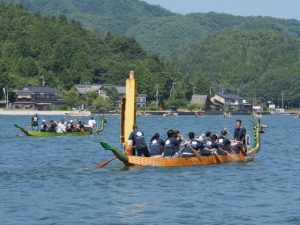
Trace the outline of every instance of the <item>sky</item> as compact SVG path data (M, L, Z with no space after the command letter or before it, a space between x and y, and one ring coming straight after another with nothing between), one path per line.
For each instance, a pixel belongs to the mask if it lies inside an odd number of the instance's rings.
M151 4L159 5L173 12L184 14L194 12L208 12L212 11L222 13L226 13L235 15L248 16L269 16L279 18L291 19L295 19L300 20L300 0L142 0Z

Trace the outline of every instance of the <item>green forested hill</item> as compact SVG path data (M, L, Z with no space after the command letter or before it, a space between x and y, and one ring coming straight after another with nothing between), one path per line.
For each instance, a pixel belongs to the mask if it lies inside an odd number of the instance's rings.
M191 45L177 52L174 59L180 72L186 74L190 77L196 77L200 75L209 78L217 89L223 88L235 93L239 87L242 96L253 97L262 96L269 100L278 101L281 97L281 93L283 90L286 100L297 104L300 97L300 38L288 37L278 31L268 30L254 29L256 30L236 30L219 33L196 44Z
M144 20L135 26L133 26L128 30L128 35L133 35L146 51L168 57L181 48L192 43L198 42L217 33L224 31L236 29L268 29L280 32L289 36L300 37L300 22L295 20L290 20L278 19L267 17L248 17L234 16L226 14L214 13L194 13L183 16L181 15L177 15L170 17L156 18L152 18L148 20Z
M76 21L68 21L63 15L57 18L53 17L42 17L39 13L31 14L21 7L17 7L11 4L0 3L0 83L2 87L8 86L10 89L19 88L28 83L36 84L41 83L41 76L44 76L46 84L63 89L69 89L75 84L89 82L106 83L123 85L125 78L131 69L134 69L140 81L140 89L150 97L154 95L154 85L159 81L161 88L161 95L167 96L173 79L178 76L171 67L162 62L156 57L148 56L146 53L133 38L129 38L122 36L115 36L110 34L104 35L86 30Z
M144 19L149 19L155 17L160 17L176 15L158 6L153 6L138 0L49 0L4 0L4 2L10 2L24 5L29 10L34 12L39 11L42 15L57 16L63 14L70 18L76 19L89 28L95 29L102 32L110 32L118 34L126 34L128 29L132 26L134 26L139 23Z
M122 81L123 71L128 71L130 67L142 74L140 88L146 91L150 96L154 96L154 84L162 82L163 96L167 97L172 84L172 80L176 80L176 85L179 96L190 96L193 85L197 93L204 94L209 92L210 85L234 92L238 88L244 91L243 95L247 97L261 96L273 100L280 98L280 92L285 91L285 98L290 101L298 102L299 98L299 56L300 22L296 20L288 20L265 17L244 17L215 13L196 13L185 15L175 14L156 6L152 6L144 2L136 0L87 0L83 1L75 0L4 0L8 2L22 3L32 11L39 10L42 14L53 15L65 14L69 18L77 18L84 26L109 33L105 35L86 31L75 21L67 22L64 16L39 20L40 16L37 12L34 18L25 13L33 24L29 26L18 17L17 19L10 18L14 24L17 20L23 36L15 35L12 46L18 43L18 48L26 49L26 54L19 49L17 51L5 42L1 42L0 46L4 49L0 62L7 67L10 62L14 72L9 72L1 66L2 73L8 73L13 77L17 75L23 79L23 83L29 79L36 83L39 75L46 74L49 83L70 87L73 83L91 81L118 83ZM156 57L147 56L146 52L158 54L172 60L172 64L185 76L185 82L174 72L169 64L164 64ZM133 36L146 51L145 53L134 39L111 35L109 32ZM21 51L22 57L8 56L12 59L6 63L3 54L20 54ZM40 74L32 77L27 75L24 79L21 74L32 74ZM10 31L6 31L6 35L11 35ZM38 56L33 50L38 49ZM38 37L44 39L36 42ZM67 56L63 52L70 52Z
M110 32L134 37L147 52L158 54L162 56L169 56L180 48L203 39L215 33L233 29L269 29L293 36L300 37L300 21L292 20L277 19L269 17L245 17L216 13L196 13L185 15L185 16L173 13L159 7L150 5L142 1L134 0L56 0L4 0L7 2L21 3L27 7L32 11L39 11L43 14L48 15L55 15L64 14L69 18L74 18L82 23L86 27L106 32Z

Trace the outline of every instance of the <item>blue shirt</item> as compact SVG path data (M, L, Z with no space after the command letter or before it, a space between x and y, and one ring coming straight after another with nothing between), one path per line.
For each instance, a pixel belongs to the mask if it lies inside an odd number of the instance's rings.
M129 136L128 140L132 140L133 142L133 146L134 146L138 149L142 148L147 147L147 145L145 141L144 133L141 131L138 130L136 131L131 132L130 136Z
M193 153L192 150L192 148L197 151L203 148L204 148L204 146L203 142L201 142L195 139L190 140L188 141L188 145L185 147L184 152L187 153Z
M162 139L158 138L159 139L155 139L151 142L150 143L150 155L154 156L155 155L160 155L162 153L162 149L161 149L165 144L165 143Z
M170 137L172 138L168 138L165 140L164 153L164 157L170 157L174 156L177 151L179 150L179 146L181 142L181 140L177 140L175 137Z
M229 140L225 137L221 137L219 140L219 144L218 142L219 147L220 147L224 150L226 150L231 143L230 140Z
M243 127L239 128L235 128L233 138L239 141L243 141L241 142L245 143L246 129Z

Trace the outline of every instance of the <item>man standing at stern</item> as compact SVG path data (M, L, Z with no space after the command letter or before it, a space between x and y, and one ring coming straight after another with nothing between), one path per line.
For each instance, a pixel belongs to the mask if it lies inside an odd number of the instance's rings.
M137 125L133 125L133 130L129 136L128 141L128 145L127 150L128 150L134 146L137 151L138 156L142 156L143 155L146 157L150 157L149 151L145 140L144 133L138 129Z

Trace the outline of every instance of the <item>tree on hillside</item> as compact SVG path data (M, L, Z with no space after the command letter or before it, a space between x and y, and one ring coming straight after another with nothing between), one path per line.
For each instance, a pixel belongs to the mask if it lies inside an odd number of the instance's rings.
M98 96L93 102L93 106L95 106L96 110L100 113L107 112L114 109L113 104L109 99L110 98L101 97L103 96Z

